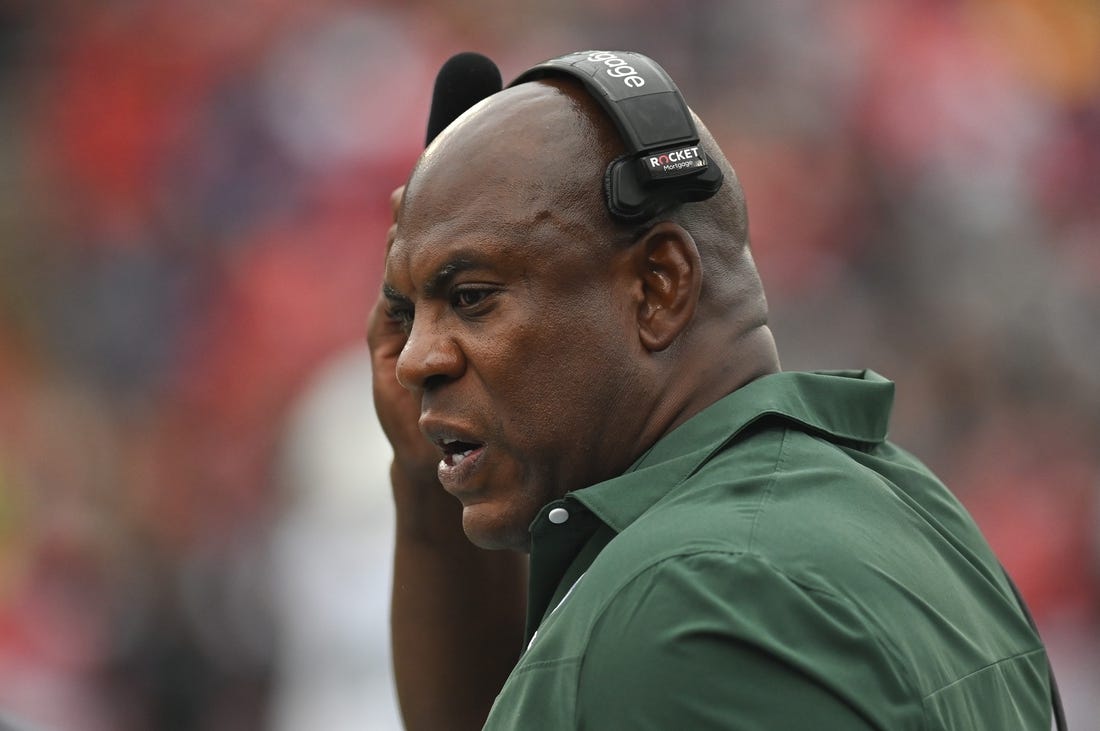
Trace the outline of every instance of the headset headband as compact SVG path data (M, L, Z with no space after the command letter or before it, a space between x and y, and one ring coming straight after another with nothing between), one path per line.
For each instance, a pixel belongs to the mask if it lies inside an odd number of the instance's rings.
M607 206L613 217L626 222L642 221L677 203L705 200L715 194L724 181L721 169L699 146L699 135L689 110L678 89L666 72L654 61L639 53L619 51L583 51L549 60L533 67L516 78L509 86L552 76L570 76L580 80L591 95L597 99L615 123L627 147L627 153L611 162L605 174L604 187Z

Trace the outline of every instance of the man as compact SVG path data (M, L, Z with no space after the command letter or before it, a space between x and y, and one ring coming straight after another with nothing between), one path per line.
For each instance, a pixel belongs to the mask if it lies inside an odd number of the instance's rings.
M603 202L604 170L624 149L616 129L588 91L571 80L550 78L514 86L485 100L442 133L421 158L396 206L382 299L369 324L378 414L396 453L391 472L398 519L392 623L399 696L409 729L937 729L1049 728L1046 656L993 555L965 511L922 465L884 439L893 386L873 373L783 373L767 321L767 303L749 251L745 203L733 171L704 127L700 144L724 173L725 183L711 199L677 206L637 225L613 220ZM524 621L527 552L531 571Z

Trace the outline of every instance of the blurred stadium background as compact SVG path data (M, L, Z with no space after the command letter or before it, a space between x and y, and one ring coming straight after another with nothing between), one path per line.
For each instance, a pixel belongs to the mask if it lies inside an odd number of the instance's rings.
M1099 728L1100 699L1100 6L1093 0L835 0L831 3L619 0L376 2L265 0L8 0L0 5L0 503L0 711L56 731L334 731L397 728L386 650L390 526L385 446L374 423L362 332L378 284L389 192L405 178L420 149L434 73L457 50L479 50L497 59L507 80L537 60L584 48L626 48L649 53L665 66L726 149L748 192L754 242L786 368L872 367L899 383L893 436L932 465L971 509L1025 593L1049 644L1076 728Z

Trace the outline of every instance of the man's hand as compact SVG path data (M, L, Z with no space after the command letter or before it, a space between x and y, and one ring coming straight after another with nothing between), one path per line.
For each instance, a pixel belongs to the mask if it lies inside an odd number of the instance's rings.
M391 473L397 521L391 613L391 631L395 682L406 728L412 731L444 729L463 731L481 728L493 700L521 651L526 583L526 558L520 554L482 551L469 542L462 530L462 507L439 483L435 473L441 454L419 431L420 395L405 390L396 379L396 362L408 338L398 322L388 315L385 300L380 296L369 316L367 338L372 360L374 403L381 425L395 453ZM402 186L391 195L394 223L388 231L387 256L396 234L396 221L404 191Z
M401 386L396 377L396 363L408 337L399 322L388 315L385 299L380 295L371 312L368 320L367 339L372 361L374 403L383 430L394 450L395 459L394 468L399 480L406 481L420 490L440 489L435 474L440 454L420 432L417 425L420 407L418 397ZM395 237L397 226L396 220L404 192L404 186L396 189L391 196L392 223L387 236L386 252L387 257Z

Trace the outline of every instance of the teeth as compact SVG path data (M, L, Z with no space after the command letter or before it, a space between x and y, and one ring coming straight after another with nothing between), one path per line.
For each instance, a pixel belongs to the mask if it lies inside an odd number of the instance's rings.
M476 447L471 446L459 451L449 452L446 458L446 463L452 467L456 467L462 463L472 452L476 451ZM441 441L441 446L446 450L462 442L458 439L446 438Z
M466 459L475 449L472 448L461 452L457 452L452 455L452 463L456 466Z

